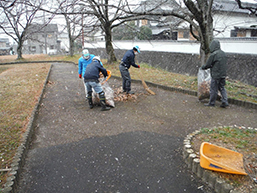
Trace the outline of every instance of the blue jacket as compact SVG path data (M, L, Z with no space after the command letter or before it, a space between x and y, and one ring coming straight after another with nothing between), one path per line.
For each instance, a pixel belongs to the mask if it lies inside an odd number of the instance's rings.
M81 76L84 77L85 72L87 65L91 63L94 56L95 55L90 54L90 58L87 60L82 57L79 58L78 63L78 73L83 75Z
M100 61L94 59L92 62L93 63L88 64L88 65L85 72L84 77L85 83L88 80L94 80L98 81L99 77L99 74L101 71L105 78L107 75L107 71L102 65Z
M140 67L136 64L135 63L135 55L133 50L128 50L124 55L122 61L125 67L127 67L129 69L131 65L137 68L138 68Z

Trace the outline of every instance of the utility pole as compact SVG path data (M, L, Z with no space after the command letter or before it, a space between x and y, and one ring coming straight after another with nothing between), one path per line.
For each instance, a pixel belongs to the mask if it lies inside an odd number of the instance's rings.
M46 35L47 37L46 31L45 18L45 12L43 12L44 20L43 29L44 27L44 41L45 47L44 45L45 49L45 54L47 54L47 39Z
M84 47L84 33L83 20L83 13L82 15L82 50Z

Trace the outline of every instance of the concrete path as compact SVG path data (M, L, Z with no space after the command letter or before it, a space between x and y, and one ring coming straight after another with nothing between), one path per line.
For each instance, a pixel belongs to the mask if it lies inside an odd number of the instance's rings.
M231 105L227 110L218 107L212 108L205 107L193 96L163 90L156 88L151 88L157 95L147 95L141 84L132 83L132 88L138 95L136 101L116 102L116 107L108 112L101 112L99 107L89 109L85 99L84 87L82 80L78 78L77 66L70 64L53 64L52 69L35 125L36 133L27 157L18 189L22 193L45 193L49 192L62 193L104 192L123 193L152 192L162 193L166 192L177 193L187 192L192 193L213 193L210 189L187 168L182 157L182 144L185 136L197 129L204 127L210 127L224 125L241 125L253 127L257 127L256 110ZM108 82L114 90L121 86L121 80L112 77Z

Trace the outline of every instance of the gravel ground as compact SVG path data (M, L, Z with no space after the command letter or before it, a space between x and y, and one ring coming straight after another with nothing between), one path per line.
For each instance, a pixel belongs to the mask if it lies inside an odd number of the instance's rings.
M182 144L185 136L197 129L204 127L211 127L223 125L243 125L247 127L257 127L256 110L232 105L226 109L218 107L206 107L198 101L197 97L155 88L151 88L157 95L148 95L141 84L132 82L132 90L136 91L137 100L121 101L116 101L114 108L106 112L100 111L100 107L89 108L85 98L84 88L82 80L78 78L77 66L70 64L53 64L52 69L38 116L35 122L35 136L28 154L18 189L21 192L134 192L192 192L196 193L201 192L213 193L213 190L209 189L205 184L187 169L182 157ZM108 83L115 91L121 87L121 79L111 77Z

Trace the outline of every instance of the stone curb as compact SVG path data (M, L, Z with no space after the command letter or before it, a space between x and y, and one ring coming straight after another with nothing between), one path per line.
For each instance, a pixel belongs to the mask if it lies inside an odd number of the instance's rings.
M146 85L149 85L166 90L172 91L179 92L190 95L195 96L197 96L197 91L195 91L179 88L174 87L170 87L149 82L148 81L144 81L148 84ZM239 100L231 98L228 98L228 102L229 104L233 104L239 106L244 106L242 107L257 109L257 103L250 102L246 101ZM141 82L140 80L136 80L137 82Z
M53 65L51 65L47 76L41 93L36 104L32 113L26 130L22 138L21 143L17 150L12 162L11 167L11 171L8 177L3 189L0 189L1 193L17 193L18 183L23 165L24 165L26 156L29 148L30 143L34 134L33 124L36 117L38 113L39 107L42 100L43 96L50 74ZM178 92L195 96L197 96L197 92L174 87L170 87L157 84L145 81L149 85L166 90ZM191 152L190 148L186 148L186 150L190 150L189 153L183 151L183 156L187 156L184 158L189 160L187 164L191 167L189 168L194 167L194 170L197 170L197 176L200 177L203 175L203 169L200 169L192 160L196 160L197 163L197 158L193 158L194 154L189 157L188 153L193 154L195 153ZM250 102L229 99L229 103L241 106L245 106L245 107L257 109L257 103L253 103L247 104ZM0 63L0 65L18 64L23 63L71 63L77 66L74 62L66 61L30 61L28 62L22 62L4 63ZM222 187L225 191L231 187L226 185L222 182L217 183L216 179L215 187L219 188ZM132 82L139 83L142 81L140 80L132 80ZM117 79L121 79L121 77L115 76L111 76ZM189 140L189 146L190 144L190 140L188 135L185 140ZM207 179L210 175L205 174ZM220 192L221 193L226 193L230 191ZM184 145L184 149L188 144Z
M146 81L144 82L149 86L151 86L165 90L177 92L179 92L190 95L195 96L197 96L197 91L194 91L180 88L172 87L161 85L154 83ZM229 104L233 104L239 106L244 106L242 107L257 109L257 103L250 102L246 101L237 100L237 99L228 98L228 100ZM141 83L141 80L131 80L131 82L140 83ZM112 77L117 79L121 79L121 77L115 76L112 75Z
M182 151L183 158L189 169L191 169L193 173L197 175L197 177L201 178L210 188L214 189L215 192L220 193L231 193L233 190L233 193L240 193L236 191L235 192L233 186L225 182L223 179L219 178L218 174L210 170L205 169L200 166L200 158L196 154L192 148L191 143L191 139L202 131L198 130L197 130L192 133L187 135L184 140L183 143L183 153ZM245 128L244 126L241 126L241 128L246 129L252 129L254 128L247 127L249 128ZM233 128L238 128L238 126L234 125L236 126L229 126ZM217 128L221 128L223 127L219 127ZM255 128L256 132L257 128Z

